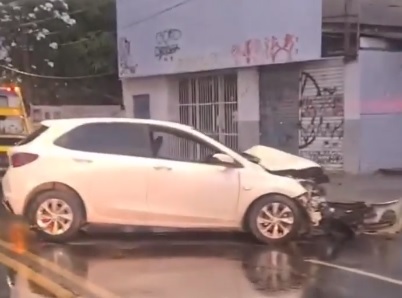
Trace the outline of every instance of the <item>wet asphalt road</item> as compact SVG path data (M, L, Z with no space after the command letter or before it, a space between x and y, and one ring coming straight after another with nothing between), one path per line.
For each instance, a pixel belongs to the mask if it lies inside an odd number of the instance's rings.
M345 242L323 238L316 239L283 247L268 247L255 242L247 236L221 233L152 235L148 234L128 235L98 235L86 236L67 245L47 244L33 241L30 246L30 253L20 254L11 253L3 247L4 243L0 241L0 264L4 254L26 265L38 273L73 293L70 297L186 298L258 298L263 297L284 298L356 298L401 297L402 285L402 270L401 237L391 240L373 237L363 237ZM0 298L7 297L53 297L46 288L27 280L33 277L21 271L13 274L14 284L7 296L6 289L6 275L13 275L5 266L0 266L0 291L6 294ZM319 260L326 262L324 266L311 263L310 260ZM350 272L350 267L356 271ZM341 266L336 268L327 266Z

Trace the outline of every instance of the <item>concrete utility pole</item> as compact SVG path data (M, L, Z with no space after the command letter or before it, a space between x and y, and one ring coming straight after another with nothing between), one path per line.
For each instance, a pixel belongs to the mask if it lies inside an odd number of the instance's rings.
M352 7L352 1L354 0L345 0L344 7L345 18L344 27L344 51L347 57L351 54L352 54L351 49L351 18L350 18Z
M21 47L22 45L21 55L23 66L23 71L29 73L31 72L31 68L30 49L28 34L26 32L22 32L22 40ZM34 94L32 78L28 76L24 76L23 81L23 90L22 88L23 99L26 107L30 105L28 104L34 102L33 94L34 96Z

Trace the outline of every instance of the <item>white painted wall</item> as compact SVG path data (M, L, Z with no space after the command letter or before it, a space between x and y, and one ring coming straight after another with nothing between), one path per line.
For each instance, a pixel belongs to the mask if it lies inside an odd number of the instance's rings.
M155 76L157 77L124 79L122 80L124 104L126 108L126 115L134 118L133 95L149 94L150 98L150 110L152 119L175 121L179 122L179 103L178 84L179 76ZM239 124L239 142L240 148L247 148L259 142L259 73L256 67L238 69L238 112L237 117Z
M321 30L322 0L305 0L301 1L289 0L213 0L191 1L178 5L178 0L117 0L117 23L120 75L125 78L219 69L318 59L321 54Z
M402 52L397 52L375 51L363 50L359 52L360 76L360 97L361 147L360 172L370 172L378 170L380 168L402 168L402 87Z
M401 132L402 124L402 53L370 50L360 50L357 61L345 63L345 131L343 145L345 163L344 168L346 172L355 173L371 173L381 168L402 168L402 136Z
M123 93L123 100L126 110L126 115L129 117L134 117L133 95L149 94L150 98L150 106L151 118L155 119L173 121L178 121L179 117L177 106L178 106L178 86L177 79L173 77L163 76L158 76L147 78L123 79L122 81Z

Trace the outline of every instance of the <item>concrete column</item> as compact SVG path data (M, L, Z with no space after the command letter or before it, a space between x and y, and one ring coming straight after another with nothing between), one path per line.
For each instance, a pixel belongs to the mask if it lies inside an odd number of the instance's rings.
M353 61L351 62L345 63L344 76L345 81L344 90L344 110L345 116L343 146L344 170L345 172L355 174L359 173L360 169L360 148L361 140L360 117L360 76L359 61Z
M248 68L239 69L237 73L239 78L237 79L238 85L238 115L237 113L239 136L239 149L242 150L246 149L254 145L259 144L260 135L259 126L260 115L259 110L259 74L257 66L256 67Z
M168 101L167 106L169 119L167 120L175 122L180 122L179 98L179 80L174 76L169 76L167 80L168 94Z

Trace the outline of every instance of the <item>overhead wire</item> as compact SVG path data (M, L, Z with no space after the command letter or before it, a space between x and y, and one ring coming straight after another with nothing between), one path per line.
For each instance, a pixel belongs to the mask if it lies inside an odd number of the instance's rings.
M126 29L132 27L149 20L166 13L185 5L195 0L185 0L173 5L166 8L156 12L148 16L138 20L132 22L126 25L119 29Z
M123 29L131 27L147 21L160 15L168 12L179 7L194 1L195 0L186 0L181 2L164 9L159 11L139 20L137 20L129 24L122 27L121 29ZM92 39L91 37L86 37L73 41L67 42L59 44L59 46L65 46L77 44L88 41ZM116 30L94 30L96 31L91 31L86 33L86 34L97 33L101 33L116 34ZM46 34L49 35L61 34L64 32L62 31L57 31Z
M195 0L185 0L156 12L148 16L130 23L126 25L119 29L124 29L132 27L140 24L154 18L163 14L171 11L177 8L187 4ZM90 37L86 37L75 41L68 42L61 44L60 45L60 46L64 46L76 44L87 41L92 39ZM94 31L91 33L107 33L112 34L117 32L113 30L97 30L99 31ZM87 32L90 33L92 32Z
M76 76L69 76L71 77L65 76L57 76L43 75L22 71L20 70L15 68L0 64L0 68L2 68L10 71L16 73L27 76L46 79L63 80L73 80L86 79L103 77L115 75L118 74L115 72L109 72L97 74L88 75Z

